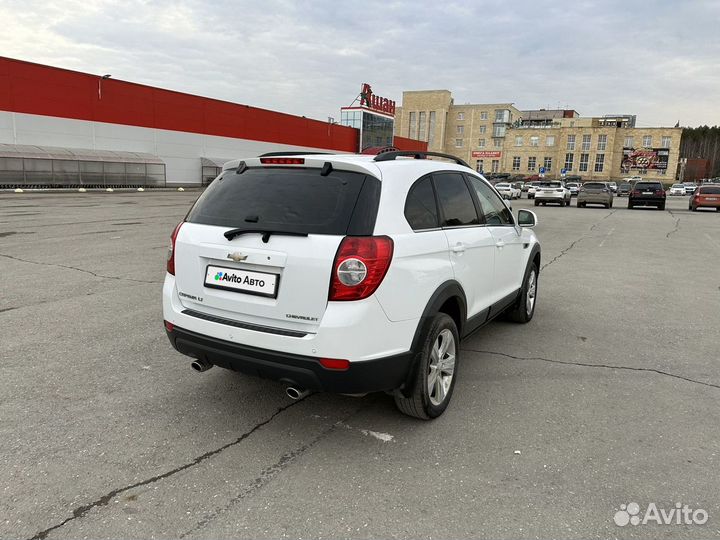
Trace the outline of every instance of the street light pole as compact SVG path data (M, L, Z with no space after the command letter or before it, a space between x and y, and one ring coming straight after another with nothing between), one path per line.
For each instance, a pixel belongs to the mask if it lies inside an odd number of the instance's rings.
M98 85L98 99L101 100L102 98L102 81L106 79L108 79L113 75L109 74L105 74L99 78Z

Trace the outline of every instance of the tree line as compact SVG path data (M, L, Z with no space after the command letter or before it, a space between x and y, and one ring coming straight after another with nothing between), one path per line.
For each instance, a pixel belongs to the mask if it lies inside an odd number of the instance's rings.
M680 148L680 157L689 158L699 158L709 160L709 171L710 177L715 177L720 176L720 126L714 126L710 127L705 125L693 128L684 128L682 134Z

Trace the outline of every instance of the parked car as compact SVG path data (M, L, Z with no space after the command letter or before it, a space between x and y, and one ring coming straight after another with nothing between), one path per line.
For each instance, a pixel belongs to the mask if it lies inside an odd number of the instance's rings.
M636 183L633 187L629 195L628 206L629 209L639 206L654 206L661 210L665 210L666 197L666 193L661 182L655 181L642 181Z
M565 185L570 192L571 196L572 197L577 195L580 188L580 184L576 182L566 182Z
M536 189L534 200L535 206L544 205L551 203L559 204L562 206L570 206L571 198L570 191L567 189L562 181L541 181Z
M162 295L165 332L174 348L191 359L195 371L205 371L214 365L284 382L288 396L296 400L315 390L354 395L382 390L392 394L401 412L426 420L441 415L452 398L462 354L460 340L501 314L519 323L531 321L537 301L540 245L531 228L538 222L533 212L520 209L517 220L490 183L454 156L424 153L454 160L406 159L419 153L394 151L374 156L273 154L225 163L222 174L207 188L172 234Z
M580 188L577 199L577 208L583 208L590 204L600 204L608 208L612 208L613 202L613 194L607 182L587 182Z
M533 181L525 184L528 185L527 195L528 199L534 199L537 188L540 182L538 181Z
M617 195L619 197L628 196L633 186L629 183L621 183L620 185L619 183Z
M671 196L683 196L687 194L686 192L686 188L684 184L673 184L670 189L668 193Z
M696 211L700 208L714 208L718 211L720 211L720 186L710 184L706 184L698 187L690 199L689 204L689 209L692 211Z
M521 191L508 183L498 183L494 186L500 195L505 199L510 199L512 200L521 198Z
M610 189L613 193L617 193L618 187L617 182L613 181L607 182Z
M686 195L690 195L696 190L698 186L695 184L686 182L685 184L684 182L686 193Z

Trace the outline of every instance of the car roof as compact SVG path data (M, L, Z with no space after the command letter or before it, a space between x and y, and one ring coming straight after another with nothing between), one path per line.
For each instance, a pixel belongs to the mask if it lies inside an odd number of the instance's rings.
M418 159L411 157L398 157L392 160L382 161L375 161L376 155L352 154L334 154L314 153L302 154L294 152L288 152L287 157L303 159L305 163L296 165L291 164L279 165L284 167L313 168L322 168L328 161L336 169L363 173L372 175L380 179L399 175L416 179L425 174L437 171L457 170L484 179L482 175L468 167L444 160L430 158ZM255 156L228 161L223 166L223 170L236 169L242 161L249 167L259 167L264 165L260 162L263 156ZM280 153L275 153L272 157L283 157Z

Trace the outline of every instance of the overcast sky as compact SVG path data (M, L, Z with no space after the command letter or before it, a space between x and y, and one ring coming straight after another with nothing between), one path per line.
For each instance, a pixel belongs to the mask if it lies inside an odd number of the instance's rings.
M362 82L371 82L375 93L401 102L402 90L451 89L456 103L514 102L519 109L569 107L586 116L608 114L637 114L640 126L720 124L720 1L714 0L610 0L562 2L531 0L450 1L334 0L311 1L265 0L250 3L237 0L110 1L102 0L0 0L0 55L113 77L315 118L339 117L339 107L352 103Z

